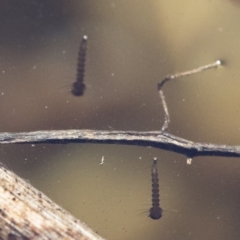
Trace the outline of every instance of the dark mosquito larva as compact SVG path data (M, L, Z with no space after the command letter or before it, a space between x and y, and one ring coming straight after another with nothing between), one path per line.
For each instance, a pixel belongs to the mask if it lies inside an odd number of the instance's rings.
M86 87L84 83L84 79L85 65L86 58L87 44L88 36L84 35L81 42L78 54L77 70L77 74L76 81L72 84L72 88L71 93L75 96L82 96L84 93Z
M152 206L149 211L149 217L155 220L159 219L162 217L162 213L163 211L161 207L160 206L159 189L159 182L158 175L157 164L157 160L155 157L153 160L153 164L151 169L152 183Z

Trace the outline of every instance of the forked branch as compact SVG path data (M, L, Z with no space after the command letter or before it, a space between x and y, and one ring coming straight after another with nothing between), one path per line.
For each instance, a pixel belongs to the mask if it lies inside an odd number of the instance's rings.
M165 83L170 80L200 72L209 69L214 68L222 64L222 63L219 59L213 63L188 71L166 76L158 85L159 94L162 102L165 115L164 123L161 131L140 132L128 131L105 131L83 130L69 130L25 132L21 133L0 133L0 144L19 143L37 144L40 143L59 143L59 144L76 142L79 143L90 143L113 144L119 144L143 146L158 148L182 154L190 158L198 156L217 156L240 157L240 146L231 146L202 143L193 142L170 134L166 132L170 121L169 113L162 88Z

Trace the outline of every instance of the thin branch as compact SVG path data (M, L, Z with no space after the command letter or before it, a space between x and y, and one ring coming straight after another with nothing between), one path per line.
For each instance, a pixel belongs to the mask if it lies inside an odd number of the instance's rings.
M163 132L165 132L169 125L170 121L170 117L166 102L164 94L162 90L159 90L159 95L162 102L164 113L164 123L161 130Z
M105 131L83 130L60 130L56 131L37 131L33 132L11 133L0 133L0 144L25 143L29 144L50 143L58 144L75 143L89 143L112 144L119 144L152 147L178 153L188 157L205 156L240 157L240 146L231 146L202 143L193 142L167 133L163 133L159 131L140 132L130 131Z
M183 72L170 75L168 75L159 83L158 84L158 90L160 98L162 103L165 116L164 119L164 123L162 127L162 132L166 132L170 122L170 117L167 105L164 94L162 90L164 84L172 79L179 78L185 76L191 75L197 73L202 72L202 71L217 67L220 65L222 65L224 63L220 60L218 60L214 62L213 63L202 66L195 69Z
M218 60L214 62L197 68L183 72L170 75L167 75L158 85L158 90L161 90L164 84L168 81L172 79L179 78L185 76L191 75L197 73L202 72L202 71L217 67L223 64L223 61L219 60Z

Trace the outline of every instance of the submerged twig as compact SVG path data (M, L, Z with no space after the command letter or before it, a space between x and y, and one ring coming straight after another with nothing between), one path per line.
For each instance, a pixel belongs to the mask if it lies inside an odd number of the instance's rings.
M162 102L164 113L164 123L161 130L163 132L165 132L166 128L167 129L170 122L170 117L166 102L164 94L162 90L159 90L159 95Z
M205 70L206 70L217 67L220 65L222 65L222 61L220 60L218 60L214 62L210 64L209 64L199 67L198 68L183 72L170 75L167 75L162 81L158 83L158 89L160 98L162 103L165 116L164 119L164 123L162 127L161 131L164 132L166 131L169 125L170 121L170 117L166 102L164 94L162 90L164 84L169 80L181 77L190 75L201 72Z
M168 75L159 83L158 84L158 91L160 91L165 83L170 80L173 79L181 77L190 75L201 72L205 70L206 70L217 67L223 63L221 60L218 60L214 62L197 68L183 72L170 75Z
M163 133L159 131L140 132L130 131L105 131L83 130L59 130L57 131L39 131L33 132L11 133L0 133L0 144L21 143L33 144L48 143L60 144L71 143L89 143L112 144L120 144L141 146L152 147L182 154L188 157L205 156L240 157L240 146L233 146L219 145L204 143L199 143L190 141L167 133Z

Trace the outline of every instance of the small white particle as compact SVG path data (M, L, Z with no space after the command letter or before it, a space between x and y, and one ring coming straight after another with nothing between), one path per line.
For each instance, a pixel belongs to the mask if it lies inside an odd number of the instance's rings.
M188 158L187 160L187 164L190 165L191 165L192 161L192 158Z
M101 159L100 165L104 164L104 160L105 160L103 155Z

